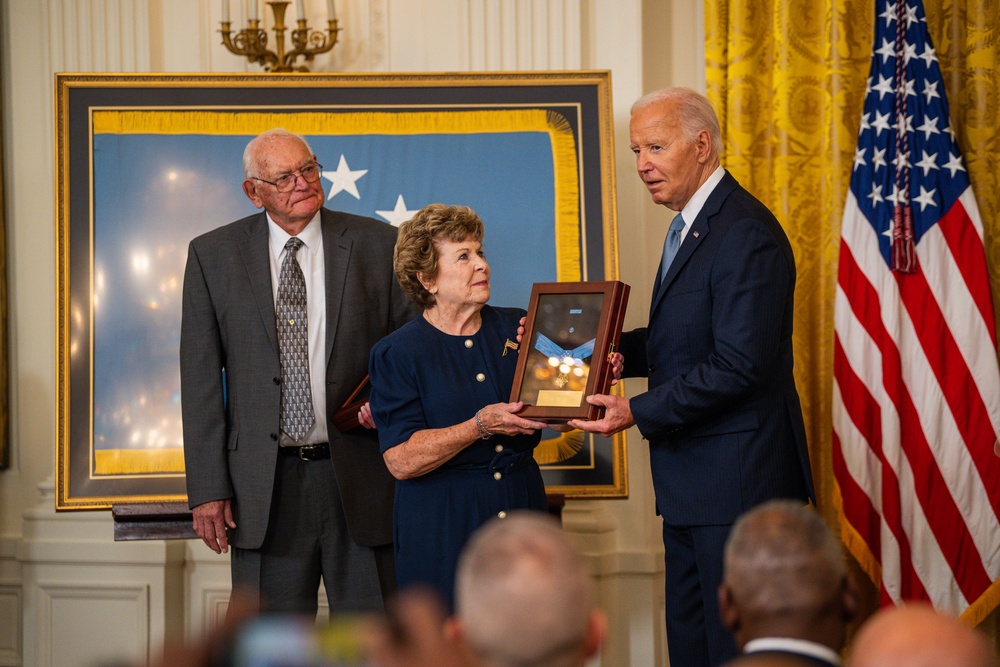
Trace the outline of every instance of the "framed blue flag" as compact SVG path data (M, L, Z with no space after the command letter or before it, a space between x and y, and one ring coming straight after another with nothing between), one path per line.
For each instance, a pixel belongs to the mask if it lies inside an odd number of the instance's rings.
M243 150L251 137L276 126L306 136L322 166L326 207L400 224L428 203L464 204L476 210L486 225L485 246L493 272L493 305L527 307L533 282L618 279L609 73L580 71L477 75L329 75L325 74L253 75L57 75L58 284L58 388L57 509L100 509L116 503L177 501L185 498L177 358L182 280L188 242L197 235L257 211L241 191ZM571 496L621 497L627 495L624 440L547 432L538 454L549 492Z

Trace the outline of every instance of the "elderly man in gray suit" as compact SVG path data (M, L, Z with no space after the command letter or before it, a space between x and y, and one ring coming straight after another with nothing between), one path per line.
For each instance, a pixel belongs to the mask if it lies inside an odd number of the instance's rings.
M258 595L262 610L316 614L321 576L333 611L379 609L394 586L391 540L393 480L385 468L374 432L363 429L340 433L330 417L365 376L370 346L417 314L394 280L391 261L397 230L376 220L327 210L316 156L302 137L276 128L254 138L245 149L243 191L262 212L208 232L190 242L184 282L180 355L183 428L188 497L196 534L218 554L232 548L232 585Z

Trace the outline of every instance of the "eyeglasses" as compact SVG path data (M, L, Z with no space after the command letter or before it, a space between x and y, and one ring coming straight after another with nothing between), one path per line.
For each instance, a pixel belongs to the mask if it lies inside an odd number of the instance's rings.
M299 176L307 183L315 183L319 178L323 166L317 162L315 162L297 171L290 172L281 176L274 181L270 181L259 177L250 177L256 180L273 185L279 193L289 192L294 188Z

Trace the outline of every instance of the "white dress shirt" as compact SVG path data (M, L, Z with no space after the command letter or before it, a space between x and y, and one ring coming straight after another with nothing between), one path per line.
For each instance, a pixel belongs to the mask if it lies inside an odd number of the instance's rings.
M719 166L699 188L680 212L684 221L685 225L681 233L681 243L685 239L693 221L700 212L708 198L721 181L725 173L724 167Z
M807 640L782 637L765 637L755 639L746 643L743 649L744 654L765 651L785 651L814 657L838 666L842 664L839 655L828 646Z

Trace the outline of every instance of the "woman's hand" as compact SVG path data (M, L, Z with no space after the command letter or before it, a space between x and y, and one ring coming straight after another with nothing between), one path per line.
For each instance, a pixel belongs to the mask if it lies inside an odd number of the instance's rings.
M425 474L439 467L467 447L477 442L484 436L529 434L546 427L545 423L525 419L515 414L524 407L522 402L490 404L480 409L475 416L450 427L418 430L406 441L388 449L382 455L391 474L397 479L408 479Z
M509 436L523 434L529 434L546 427L545 423L522 418L516 414L524 407L523 402L499 403L486 406L477 413L479 421L484 429L491 434L500 434Z

